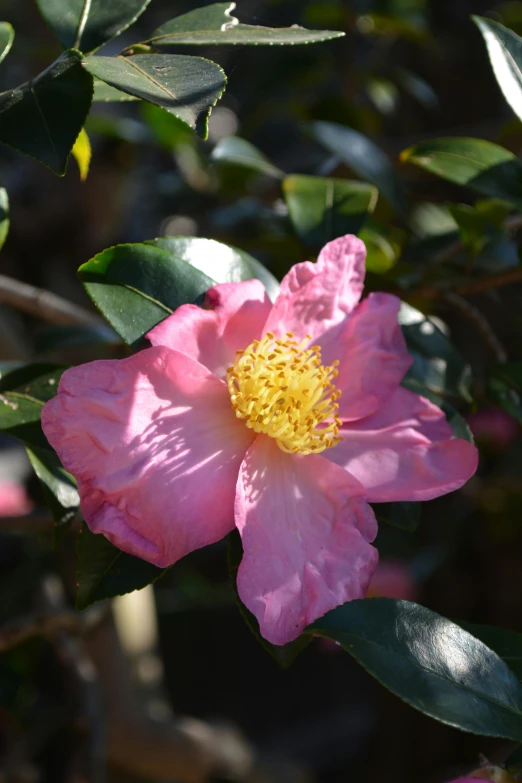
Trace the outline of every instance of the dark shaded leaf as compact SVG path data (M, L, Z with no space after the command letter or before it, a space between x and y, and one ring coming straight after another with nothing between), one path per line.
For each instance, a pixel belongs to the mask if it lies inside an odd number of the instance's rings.
M33 449L35 447L49 450L49 445L43 433L40 422L41 411L44 404L55 395L58 382L65 368L54 365L34 364L15 369L2 375L0 382L0 430L17 438Z
M254 173L280 179L284 176L283 172L270 162L268 158L258 149L252 144L246 140L241 138L232 136L220 139L214 148L211 154L211 161L219 166L228 165L237 166L249 170Z
M288 207L290 219L297 234L306 246L315 252L319 250L329 241L345 234L358 234L368 216L374 209L378 196L377 188L357 181L300 175L293 175L285 178L283 185L283 192Z
M206 138L208 127L208 118L212 108L222 95L226 85L226 77L224 72L215 62L199 57L191 57L179 55L141 54L129 57L106 57L96 56L87 58L84 63L86 68L97 78L117 89L160 106L177 116L204 138Z
M85 52L93 51L128 28L144 11L151 0L36 0L40 12L49 26L65 48L75 48Z
M183 260L202 272L215 283L238 282L254 278L259 279L264 285L271 300L275 301L279 292L279 283L263 264L246 252L235 247L213 240L204 238L183 236L179 237L170 236L149 241L145 244L152 244Z
M335 123L320 121L310 123L309 128L314 138L324 147L350 167L361 179L369 182L376 186L384 198L400 213L405 213L405 202L403 190L388 156L370 139L352 128Z
M35 351L40 354L45 352L96 345L120 345L121 341L117 334L108 326L103 323L99 325L65 325L50 325L44 328L35 338L34 343Z
M123 92L98 79L94 79L94 85L93 102L109 102L132 101L140 100L136 96Z
M480 641L451 621L415 603L385 598L374 598L350 602L330 612L311 626L306 631L338 642L375 677L386 687L416 709L443 722L469 732L518 740L522 740L522 687L513 673L497 655Z
M241 601L237 592L237 573L243 554L241 538L239 533L236 529L227 536L227 556L229 576L239 610L248 627L262 647L273 657L282 668L288 668L302 651L311 641L310 637L302 635L292 642L281 646L273 645L261 636L257 619L245 606Z
M415 532L419 526L420 522L422 506L420 502L396 502L392 503L378 503L372 506L378 522L390 524L394 526L409 532Z
M161 569L145 561L127 554L116 548L102 534L94 535L84 522L79 537L77 568L77 585L76 608L81 610L98 601L125 594L144 587L160 578L168 569Z
M510 362L492 366L488 371L487 382L487 393L489 398L498 405L515 418L518 422L522 424L522 362Z
M65 172L69 155L82 128L90 108L93 90L92 79L82 66L80 53L71 50L66 52L48 68L34 79L14 89L0 94L0 141L46 164L57 174L62 176Z
M507 201L520 207L522 203L522 163L509 151L486 140L461 137L451 137L424 141L401 152L401 160L415 165L454 183L465 186L491 197Z
M305 44L325 41L344 36L344 32L323 30L307 30L296 25L288 28L270 28L241 24L231 13L237 5L232 2L212 4L189 12L166 23L156 30L147 42L156 47L165 47L177 45L194 45L239 44L264 45Z
M126 244L107 249L80 267L78 273L90 297L119 335L129 344L136 345L149 330L182 304L193 302L210 288L215 282L197 269L178 257L150 244Z
M59 527L67 526L73 519L79 507L80 502L75 479L63 467L54 451L33 446L27 449L28 457L35 472L42 485L45 498L52 512L54 520Z
M2 248L8 235L10 222L9 217L9 201L7 192L4 188L0 188L0 249Z
M12 25L6 22L0 22L0 64L11 49L14 39L15 34Z
M472 16L473 20L478 27L484 38L495 77L507 101L517 116L522 120L522 39L514 32L495 21L477 16Z
M414 361L403 382L406 387L418 393L429 397L431 393L444 397L460 398L469 402L472 398L471 389L472 374L470 368L460 353L441 330L426 316L406 303L402 303L399 320L410 353L413 357Z

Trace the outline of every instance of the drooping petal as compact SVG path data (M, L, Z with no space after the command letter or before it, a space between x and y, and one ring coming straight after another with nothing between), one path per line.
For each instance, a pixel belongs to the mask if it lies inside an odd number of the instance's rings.
M60 380L57 395L43 409L42 422L45 433L66 468L77 478L84 517L92 532L102 533L119 548L162 567L168 566L192 550L219 540L234 526L233 510L236 482L242 459L254 436L234 415L226 386L201 365L183 354L160 347L145 350L127 359L97 361L67 370Z
M318 341L321 346L323 363L329 365L336 359L340 361L338 377L335 381L336 387L343 392L339 400L339 415L347 421L360 419L377 411L398 387L413 360L407 348L397 317L401 302L397 297L382 293L372 293L358 305L350 316L338 329L326 332Z
M188 304L180 307L170 316L151 330L146 336L154 346L162 345L181 352L200 362L214 374L221 378L226 377L226 369L234 362L236 350L245 348L255 339L262 337L264 327L272 306L262 283L258 280L249 280L244 282L219 284L210 289L206 294L203 307Z
M312 335L312 341L316 342L321 335L337 326L354 309L360 298L363 288L366 250L363 242L354 236L348 235L328 243L321 252L316 263L305 262L293 266L281 283L281 290L269 316L265 329L273 332L280 336L291 330L300 341L308 333Z
M370 502L429 500L460 488L475 473L478 462L478 451L472 444L462 439L452 439L452 431L441 410L427 400L403 388L399 388L378 412L360 421L346 423L339 433L344 439L341 443L323 453L325 457L343 467L359 480L366 490L366 499Z
M271 642L280 645L295 639L307 625L333 608L349 600L364 597L378 560L377 552L370 544L378 531L373 511L361 497L362 487L344 471L318 455L296 456L282 452L273 439L261 436L254 443L245 457L238 480L235 511L236 523L242 538L244 554L238 573L237 585L241 600L258 619L262 636Z

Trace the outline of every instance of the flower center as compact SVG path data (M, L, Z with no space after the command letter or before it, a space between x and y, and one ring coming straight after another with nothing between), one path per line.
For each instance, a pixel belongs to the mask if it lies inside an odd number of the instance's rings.
M321 350L319 346L305 347L311 338L310 334L300 343L293 339L293 333L288 332L285 339L277 339L269 331L261 341L255 340L243 351L238 351L235 365L227 369L227 381L233 408L239 418L244 419L247 427L274 438L283 452L305 454L318 453L337 444L342 439L337 437L341 422L337 413L339 406L337 402L342 393L331 382L338 374L338 361L334 361L331 366L323 366L321 362Z

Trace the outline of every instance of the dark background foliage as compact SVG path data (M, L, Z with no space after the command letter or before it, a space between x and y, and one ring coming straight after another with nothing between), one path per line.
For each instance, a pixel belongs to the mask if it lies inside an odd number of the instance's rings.
M464 415L483 413L482 458L479 473L461 492L423 505L421 526L413 533L382 524L378 542L382 558L400 560L413 574L419 602L447 616L522 630L521 566L522 558L521 437L515 418L499 420L487 391L487 371L503 354L520 361L522 284L490 288L465 298L465 305L425 295L439 282L465 281L519 267L519 236L511 231L478 253L465 252L443 259L444 249L459 236L445 204L474 204L471 192L398 161L400 151L427 138L464 135L488 139L520 154L522 132L494 79L482 39L469 15L488 15L521 32L522 3L487 0L263 0L240 0L238 12L245 23L275 26L302 25L346 31L346 38L306 47L206 47L197 52L223 65L230 82L211 118L209 140L203 142L160 109L135 103L97 104L86 125L94 150L89 178L82 184L73 160L64 179L7 147L0 148L0 179L11 200L11 229L0 259L1 273L52 291L89 308L76 268L109 245L180 234L214 238L247 250L280 278L292 264L314 254L317 240L297 236L290 223L277 172L365 177L357 168L365 158L354 152L350 167L314 139L312 121L338 122L371 137L393 162L413 222L381 198L373 218L375 231L388 243L383 275L377 263L367 282L372 289L403 290L409 302L443 319L473 370L473 405L456 402ZM335 646L315 639L290 668L282 670L257 643L237 611L228 581L225 545L215 545L175 566L155 587L167 691L177 712L238 724L265 756L295 760L325 783L350 780L437 783L477 765L479 752L502 761L510 749L509 743L466 735L418 714L380 686ZM64 747L69 747L66 683L49 645L36 640L0 657L0 732L6 753L23 740L33 744L37 780L62 781ZM14 529L0 538L0 616L5 619L32 606L37 579L50 571L70 572L75 542L53 550L48 535L27 536ZM2 305L0 311L0 359L77 363L96 357L122 355L123 348L106 339L82 337L66 346L49 325ZM29 79L59 55L60 49L30 0L0 1L0 16L15 26L17 43L0 70L1 90ZM193 2L154 0L133 29L104 49L112 55L167 20L194 7ZM272 165L239 165L223 153L223 138L236 134L256 145ZM17 451L6 437L0 467L7 476L17 472ZM28 486L37 505L42 498L34 478ZM436 266L429 235L440 243Z

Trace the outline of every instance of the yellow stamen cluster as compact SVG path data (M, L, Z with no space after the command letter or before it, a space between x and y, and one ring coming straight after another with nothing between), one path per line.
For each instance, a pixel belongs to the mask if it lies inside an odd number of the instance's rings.
M321 350L319 346L306 347L312 338L309 334L300 344L291 332L287 333L285 339L277 339L270 331L261 341L255 340L243 351L238 351L235 365L227 369L227 380L233 408L239 418L244 419L247 427L274 438L281 449L288 453L303 454L318 453L338 443L341 439L337 437L341 423L337 413L339 406L337 401L341 395L332 382L338 375L338 361L334 361L331 366L323 366L321 362Z

